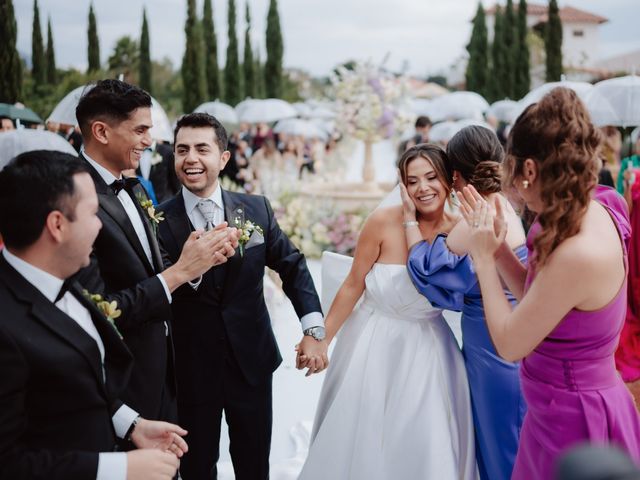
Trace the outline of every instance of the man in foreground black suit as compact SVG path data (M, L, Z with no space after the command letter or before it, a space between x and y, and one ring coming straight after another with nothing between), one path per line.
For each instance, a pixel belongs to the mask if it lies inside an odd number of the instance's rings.
M176 425L140 419L135 412L117 400L128 379L132 358L113 326L76 283L68 280L80 268L88 264L92 244L101 226L97 216L98 202L93 183L85 167L72 156L55 152L41 151L21 154L0 173L0 231L6 247L0 254L0 407L0 479L172 479L186 445L181 436L188 433ZM136 446L148 449L114 453L116 437L130 437Z
M147 200L146 191L133 179L122 179L121 171L137 168L143 151L151 145L151 97L141 89L117 80L103 80L84 92L75 110L85 143L80 156L93 178L100 205L98 214L103 226L95 241L90 267L79 274L79 281L92 291L117 301L124 314L115 321L135 360L129 384L122 399L148 418L175 421L177 416L171 323L171 293L180 285L199 276L213 266L226 261L226 256L234 253L233 247L237 240L237 232L223 224L214 232L195 232L185 239L182 255L173 259L173 265L163 256L155 234L161 217L140 205Z
M272 418L272 373L282 361L274 336L263 295L263 279L266 265L280 274L285 291L301 320L304 333L299 350L310 359L309 368L318 372L327 365L324 325L319 300L304 258L279 227L266 197L224 191L219 187L218 176L229 158L226 130L214 117L200 113L186 115L178 121L175 132L176 173L183 186L181 192L160 207L165 212L166 221L160 224L161 242L172 260L179 257L183 243L194 228L207 228L225 221L244 229L249 239L226 264L212 268L197 281L176 290L172 305L178 391L179 420L189 431L190 453L183 459L181 474L185 480L216 479L222 411L229 426L231 456L237 480L268 479ZM251 232L247 222L256 227Z

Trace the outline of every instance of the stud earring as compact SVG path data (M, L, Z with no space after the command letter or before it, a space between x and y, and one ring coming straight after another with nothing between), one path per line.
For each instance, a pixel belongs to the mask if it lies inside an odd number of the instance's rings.
M524 189L528 189L528 188L530 184L528 180L524 180L522 183L522 185Z

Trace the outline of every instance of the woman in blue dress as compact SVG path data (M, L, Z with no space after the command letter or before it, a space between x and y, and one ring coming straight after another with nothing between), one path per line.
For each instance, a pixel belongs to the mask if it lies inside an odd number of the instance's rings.
M482 480L506 480L510 479L518 447L519 434L526 408L520 389L519 364L504 361L497 355L486 326L480 288L469 254L470 231L466 222L460 221L448 235L438 235L432 243L420 239L418 230L410 224L415 218L415 208L401 185L403 200L407 240L410 251L407 266L415 287L433 304L444 309L462 311L462 347L470 388L476 438L476 456ZM525 234L519 217L501 192L501 164L504 152L495 133L483 127L471 126L462 130L452 138L447 147L450 167L453 172L454 187L457 192L470 183L493 205L497 197L502 204L508 226L508 235L501 255L516 255L522 263L526 261ZM517 299L510 294L511 302ZM522 292L513 292L516 297Z

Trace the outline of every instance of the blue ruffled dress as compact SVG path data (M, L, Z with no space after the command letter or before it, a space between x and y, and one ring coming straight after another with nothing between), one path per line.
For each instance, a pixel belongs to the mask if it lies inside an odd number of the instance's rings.
M519 373L519 363L506 362L498 356L489 335L485 320L480 287L473 266L470 255L456 255L449 250L446 244L446 235L439 235L431 244L423 240L411 249L408 261L408 271L416 288L436 307L463 312L461 321L463 344L462 350L468 375L475 429L477 462L482 480L510 480L518 447L519 435L526 409L526 405L521 392ZM526 263L527 249L524 244L514 251L522 263ZM515 303L513 296L507 291L510 302Z

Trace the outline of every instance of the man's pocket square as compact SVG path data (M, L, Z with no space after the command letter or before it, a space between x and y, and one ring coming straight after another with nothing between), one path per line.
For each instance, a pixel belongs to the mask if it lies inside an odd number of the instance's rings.
M248 241L245 246L245 250L259 245L264 244L264 238L262 234L256 230L254 230Z

